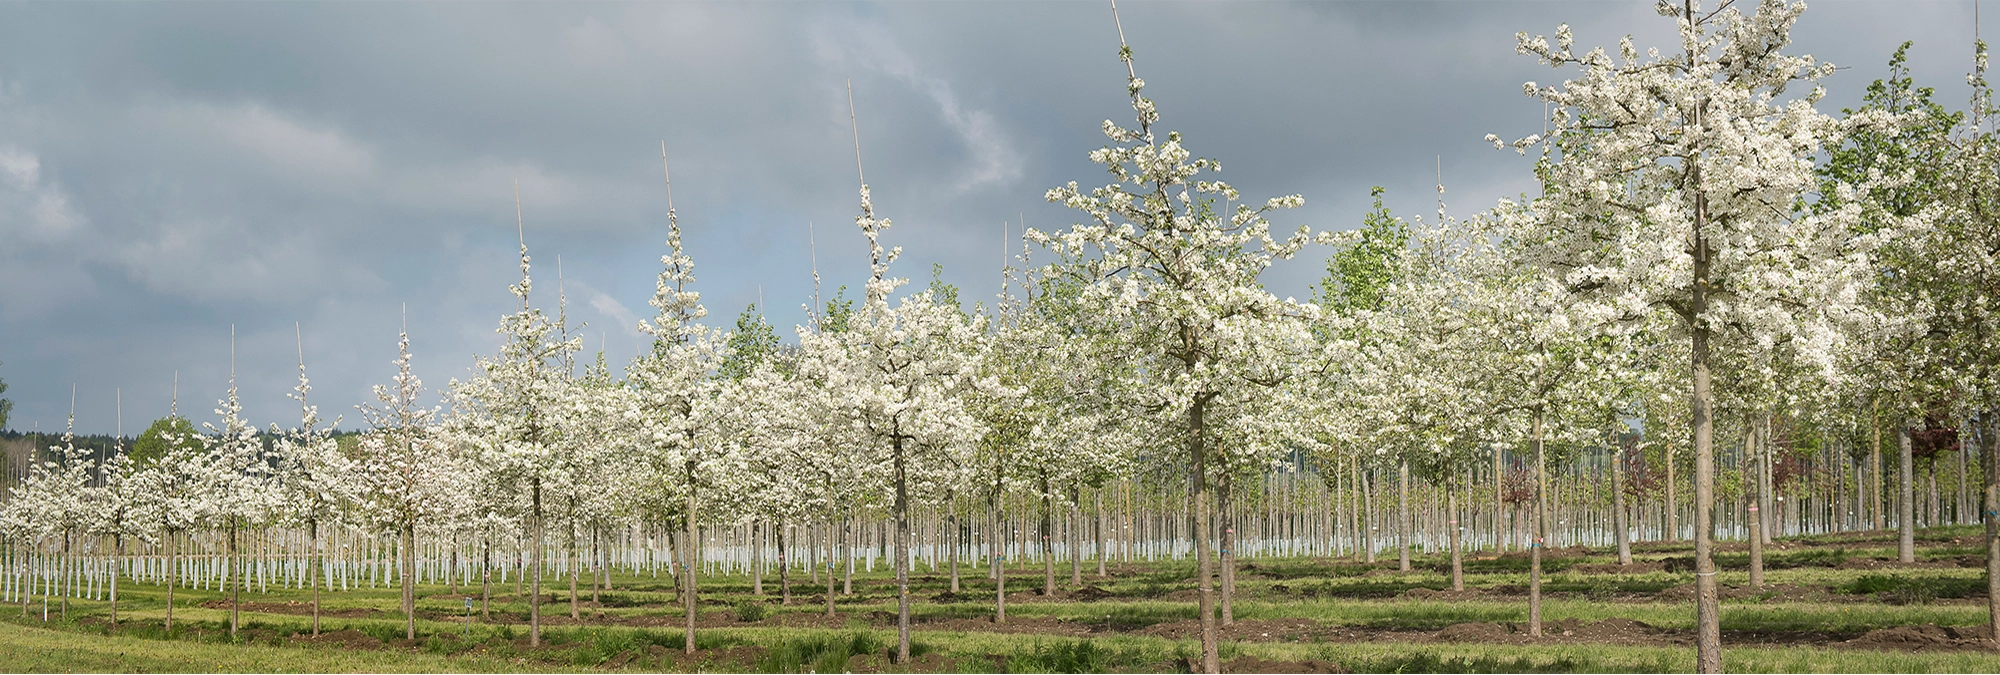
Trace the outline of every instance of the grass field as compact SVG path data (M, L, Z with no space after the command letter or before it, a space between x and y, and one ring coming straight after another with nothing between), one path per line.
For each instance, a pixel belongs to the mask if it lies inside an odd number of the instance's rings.
M527 646L526 603L515 599L513 584L496 585L492 621L465 620L465 588L421 587L417 640L405 640L394 587L325 593L323 636L310 637L309 592L296 588L244 593L243 630L231 641L223 595L213 590L176 590L173 634L163 631L164 593L161 587L125 582L117 634L107 627L107 602L72 600L66 619L56 604L43 622L40 601L0 608L0 671L260 671L283 672L674 670L782 672L1179 672L1196 649L1190 563L1116 565L1109 579L1085 572L1086 589L1010 592L1008 624L991 621L992 586L983 569L963 568L963 592L946 594L946 576L921 566L914 576L917 631L913 662L893 664L885 656L894 643L894 590L886 570L856 575L854 595L836 597L838 617L822 618L824 599L807 575L795 575L795 605L778 605L776 578L766 577L766 596L752 596L745 576L704 577L698 653L682 655L681 615L669 579L621 575L593 601L586 583L573 621L565 582L548 582L556 601L544 606L546 645ZM1508 556L1468 564L1468 593L1452 594L1439 557L1420 557L1417 572L1395 573L1393 565L1314 559L1246 560L1240 567L1234 624L1224 631L1225 668L1245 672L1348 670L1356 672L1643 672L1692 670L1692 603L1681 596L1693 577L1670 562L1687 553L1677 546L1643 548L1637 569L1625 574L1601 551L1560 550L1550 562L1544 611L1550 636L1526 637L1525 564ZM2000 672L2000 652L1985 648L1984 570L1965 567L1968 531L1926 531L1923 567L1895 567L1886 539L1799 540L1773 547L1766 588L1746 589L1746 573L1723 556L1725 668L1743 672ZM1009 589L1040 589L1040 567L1010 568Z

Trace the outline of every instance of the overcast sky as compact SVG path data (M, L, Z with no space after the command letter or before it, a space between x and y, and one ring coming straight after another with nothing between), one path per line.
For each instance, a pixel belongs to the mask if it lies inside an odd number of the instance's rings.
M1101 121L1129 119L1115 30L1104 2L1070 3L143 3L0 3L0 375L16 403L11 428L61 430L74 383L79 430L113 432L121 389L126 434L167 413L177 373L182 415L208 421L234 366L249 415L259 424L294 423L295 323L300 326L316 404L352 429L373 384L389 382L403 307L419 374L434 393L499 344L493 328L513 304L516 179L541 303L552 307L560 255L571 317L618 364L637 352L666 233L660 143L673 167L675 203L711 322L726 325L760 294L787 339L812 294L809 224L828 291L866 275L844 80L852 80L864 161L880 214L896 222L886 239L905 250L895 272L923 282L935 262L971 303L997 292L1005 229L1064 227L1075 219L1041 197L1053 185L1104 182L1085 154L1103 144ZM1251 199L1300 193L1307 206L1280 217L1279 227L1353 228L1378 184L1398 214L1432 214L1440 161L1452 213L1466 215L1533 187L1526 160L1481 142L1487 132L1513 138L1540 131L1541 106L1521 93L1521 83L1565 78L1513 52L1514 34L1573 25L1579 46L1613 46L1621 35L1671 49L1671 26L1645 2L1133 2L1121 7L1125 32L1164 121ZM1914 72L1954 106L1964 99L1974 22L1972 2L1817 2L1796 26L1793 49L1845 67L1827 81L1829 113L1854 104L1899 42L1912 39ZM1328 251L1314 249L1266 276L1278 294L1307 297Z

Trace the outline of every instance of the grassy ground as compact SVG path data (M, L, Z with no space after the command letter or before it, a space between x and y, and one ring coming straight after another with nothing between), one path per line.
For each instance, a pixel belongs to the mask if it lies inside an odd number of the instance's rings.
M837 596L838 619L818 619L823 602L810 578L795 578L796 605L776 604L776 578L766 577L766 597L755 597L743 576L704 577L699 655L681 656L680 613L668 579L623 575L593 603L586 585L576 620L570 620L566 581L545 586L558 600L544 606L547 646L526 646L526 602L514 600L513 584L496 585L492 622L464 621L466 588L421 587L417 639L406 642L393 586L324 594L324 639L309 640L308 591L285 589L245 593L244 629L234 643L228 638L226 606L216 590L176 590L174 633L163 632L164 590L154 585L122 583L119 634L108 635L106 602L72 600L67 619L55 605L46 624L40 606L0 605L1 670L420 672L582 670L1041 672L1152 672L1182 670L1197 645L1175 626L1193 620L1191 563L1118 565L1109 579L1085 573L1088 595L1070 592L1067 567L1059 568L1059 595L1040 598L1040 567L1016 567L1010 573L1009 627L990 624L992 586L982 569L964 568L962 593L946 594L946 576L922 566L914 577L917 661L891 665L882 654L893 645L894 593L886 568L856 576L854 596ZM1225 660L1247 670L1299 670L1332 663L1357 672L1651 672L1692 670L1693 649L1669 641L1692 628L1693 606L1672 593L1693 579L1671 563L1686 547L1648 545L1637 554L1648 571L1627 574L1582 567L1613 562L1604 551L1562 552L1548 562L1546 617L1548 621L1630 619L1650 625L1659 633L1637 643L1576 644L1559 641L1441 642L1430 633L1464 623L1525 623L1525 560L1504 556L1468 564L1469 598L1419 599L1404 593L1449 588L1441 556L1420 556L1415 573L1393 573L1394 561L1372 565L1317 559L1244 560L1235 612L1242 626L1306 626L1304 635L1239 634L1224 645ZM1747 672L2000 672L2000 653L1957 646L1934 650L1859 649L1844 642L1877 629L1934 624L1971 633L1985 630L1983 570L1946 565L1981 549L1957 528L1925 531L1919 556L1941 567L1876 569L1850 562L1895 557L1889 535L1784 541L1767 553L1769 591L1742 590L1724 604L1726 668ZM1748 575L1726 551L1722 583L1743 586Z

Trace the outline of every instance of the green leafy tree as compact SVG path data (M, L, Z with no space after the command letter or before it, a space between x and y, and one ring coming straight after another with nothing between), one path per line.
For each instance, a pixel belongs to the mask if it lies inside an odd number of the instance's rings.
M1852 116L1878 111L1902 117L1902 124L1894 128L1861 127L1848 134L1841 144L1829 149L1818 170L1823 184L1819 199L1813 206L1815 211L1826 212L1843 205L1838 185L1861 185L1869 182L1869 173L1875 170L1887 175L1911 174L1910 182L1871 189L1870 200L1898 216L1915 216L1924 206L1940 200L1951 147L1950 136L1964 120L1964 112L1952 112L1933 100L1934 88L1916 86L1905 59L1912 43L1905 41L1893 54L1889 62L1890 77L1876 80L1868 86L1861 109L1842 109L1843 116ZM1863 221L1863 226L1873 230L1882 224L1872 219Z
M746 377L776 352L779 345L779 340L772 326L763 315L756 304L752 303L737 317L735 330L728 339L729 354L718 369L718 374L729 380L739 381Z
M1330 257L1326 264L1327 273L1316 290L1319 304L1330 313L1339 316L1351 316L1358 311L1379 311L1382 305L1384 294L1397 277L1410 236L1407 224L1399 217L1393 215L1383 202L1384 189L1378 186L1370 189L1374 202L1372 209L1365 215L1356 240Z
M853 300L843 297L847 286L843 285L836 290L834 298L825 302L823 313L820 319L820 329L829 333L838 333L845 332L854 313Z
M154 421L135 441L128 455L137 467L151 467L161 458L176 450L199 452L201 448L198 438L200 433L190 421L174 414Z

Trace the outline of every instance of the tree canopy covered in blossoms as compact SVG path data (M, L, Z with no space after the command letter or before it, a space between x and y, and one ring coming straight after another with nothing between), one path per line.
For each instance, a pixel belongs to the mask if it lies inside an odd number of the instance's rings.
M245 418L233 383L202 426L170 414L126 450L99 457L71 441L43 449L0 509L5 537L67 563L91 557L222 555L221 584L240 593L271 549L313 563L292 582L344 589L360 560L392 561L408 638L417 638L416 585L426 578L481 588L528 579L530 643L541 644L545 573L568 582L568 614L578 617L579 579L598 589L613 565L666 573L683 603L685 651L695 652L701 574L775 571L786 604L796 574L809 574L833 615L837 575L883 557L897 575L898 659L911 658L912 571L946 566L957 594L962 562L1002 570L1011 556L1040 561L1044 594L1058 594L1057 560L1069 562L1069 587L1083 587L1083 561L1160 548L1194 558L1203 670L1217 673L1244 514L1311 491L1316 529L1295 550L1372 558L1393 548L1407 571L1412 547L1449 547L1453 587L1462 590L1464 546L1528 551L1529 634L1542 635L1543 552L1560 541L1615 541L1626 564L1634 533L1694 542L1697 667L1722 668L1715 537L1748 538L1752 585L1762 585L1762 544L1771 534L1897 524L1906 563L1918 519L1913 462L1923 456L1931 473L1929 522L1939 522L1938 463L1957 452L1955 519L1987 521L1991 576L2000 581L1999 505L2000 161L1983 44L1976 45L1969 111L1953 112L1909 79L1899 51L1858 110L1821 111L1829 65L1790 50L1804 3L1781 0L1714 6L1660 0L1677 45L1582 47L1568 26L1518 38L1518 51L1567 79L1522 87L1549 111L1546 131L1493 146L1536 155L1537 192L1454 216L1440 197L1435 218L1401 218L1378 201L1355 228L1283 222L1301 195L1246 199L1148 97L1134 47L1117 50L1131 121L1104 121L1105 144L1087 155L1109 178L1056 186L1042 196L1076 212L1072 226L1023 230L1001 294L969 306L942 280L920 289L899 272L869 185L860 182L855 228L867 244L869 273L856 300L811 298L812 322L780 332L752 305L728 326L712 324L680 233L708 216L676 212L665 181L666 231L645 352L619 370L587 350L560 286L536 285L525 235L519 245L518 310L497 319L498 350L435 392L412 375L412 336L403 333L358 435L337 436L308 399L307 354L298 363L299 421L262 430ZM1310 250L1330 256L1313 298L1278 297L1263 286L1267 269ZM1157 515L1151 536L1110 522L1113 513ZM1899 494L1885 500L1887 435ZM1004 574L994 593L994 621L1006 621ZM1806 464L1832 477L1822 485L1793 477Z

